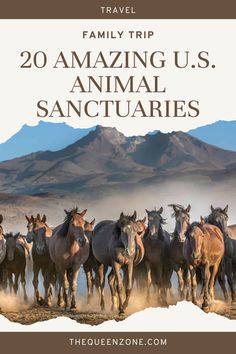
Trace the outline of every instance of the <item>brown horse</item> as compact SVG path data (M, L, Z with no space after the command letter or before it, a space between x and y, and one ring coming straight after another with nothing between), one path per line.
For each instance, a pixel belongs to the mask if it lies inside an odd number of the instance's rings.
M215 279L221 262L224 255L224 242L223 235L220 229L216 226L206 223L202 217L200 222L195 222L190 225L187 231L187 241L184 245L184 255L188 264L191 276L192 298L193 303L197 304L196 291L197 287L196 272L197 267L201 266L203 269L203 282L204 290L202 307L206 312L209 308L209 300L214 301L214 289ZM212 266L212 272L209 270Z
M171 277L173 270L171 267L169 254L170 250L170 235L161 226L166 222L161 215L163 211L162 206L158 211L156 210L150 211L146 210L148 217L148 227L146 231L143 239L145 250L145 254L144 258L146 266L147 272L147 300L149 303L150 297L150 288L152 284L155 284L157 291L157 295L158 299L162 305L167 305L167 290L171 288Z
M6 240L6 256L2 264L2 271L3 277L2 281L3 289L7 289L7 279L9 279L10 287L12 282L12 274L15 277L13 287L15 294L17 294L18 288L19 277L21 277L21 282L24 294L24 299L26 303L28 299L26 291L26 285L25 272L26 262L25 249L20 242L17 242L17 240L20 235L20 232L14 235L11 233L9 233L4 236Z
M115 309L117 296L118 294L119 306L119 315L123 314L129 303L130 296L132 291L133 281L133 269L135 260L141 261L142 257L139 252L143 253L137 241L137 236L140 230L136 223L136 212L131 216L124 215L122 211L118 220L118 221L105 220L96 225L94 232L94 236L92 239L92 247L93 253L98 263L98 287L100 295L100 299L101 309L105 309L104 296L105 275L108 267L111 265L112 269L108 277L109 285L112 297L112 308ZM125 267L125 279L126 283L125 290L126 295L124 303L122 297L123 284L120 270Z
M4 237L4 233L2 225L3 219L3 217L0 213L0 264L4 261L6 254L6 241Z
M224 271L226 272L221 272L218 277L218 280L220 284L226 300L228 297L226 288L225 283L225 278L224 273L226 274L231 293L232 302L236 301L236 226L232 225L228 226L228 205L224 208L214 208L211 204L211 214L207 218L207 222L214 225L218 226L222 232L224 237L225 248L224 263Z
M186 232L189 226L190 222L190 213L191 207L189 204L186 209L182 206L177 204L170 204L169 206L173 207L173 212L172 217L176 218L175 219L175 228L171 242L170 247L170 259L172 267L177 274L178 278L178 288L180 300L184 300L186 298L188 301L190 298L190 276L186 259L184 258L183 251L184 244L186 241ZM184 293L186 289L186 294Z
M88 238L90 245L90 247L89 256L87 260L83 265L84 270L86 275L87 283L88 294L87 297L87 303L90 304L91 298L93 294L93 288L95 281L93 274L93 271L96 275L97 265L97 263L92 251L91 241L93 234L93 228L95 223L95 219L94 219L90 222L86 221L84 229L86 237Z
M28 243L33 243L32 251L33 267L33 283L35 294L36 301L40 305L44 305L51 306L52 296L52 287L56 282L56 271L55 266L50 257L48 248L50 239L52 235L52 229L47 225L46 221L46 217L44 214L41 219L40 214L37 214L37 217L33 217L33 215L30 217L26 216L28 233L27 234L26 239ZM38 279L40 270L43 277L43 282L45 293L44 298L41 297L39 291L38 287L39 281Z
M58 272L59 280L58 306L62 306L64 302L65 308L68 308L68 292L70 289L71 299L71 309L76 309L76 299L75 299L77 287L77 279L81 265L85 263L89 256L89 252L90 248L88 239L85 234L85 223L84 216L88 210L86 209L80 213L76 207L70 211L65 210L66 216L64 223L58 226L54 229L52 237L49 244L49 250L51 258L55 264Z

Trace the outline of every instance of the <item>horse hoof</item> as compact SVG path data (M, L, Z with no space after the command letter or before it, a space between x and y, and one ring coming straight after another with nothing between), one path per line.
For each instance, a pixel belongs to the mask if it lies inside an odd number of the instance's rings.
M37 304L41 306L44 305L45 302L43 298L41 296L38 300L37 298Z
M119 311L119 316L124 316L125 314L125 313L124 309L120 310Z

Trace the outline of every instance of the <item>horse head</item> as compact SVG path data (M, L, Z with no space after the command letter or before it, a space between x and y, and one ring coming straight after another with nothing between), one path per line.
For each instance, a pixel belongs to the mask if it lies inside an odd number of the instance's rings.
M132 216L126 215L122 212L120 215L119 219L116 224L116 226L120 240L125 250L125 254L129 257L131 257L135 255L136 244L135 241L137 234L137 227L136 222L137 214L135 210Z
M87 211L87 209L84 210L80 212L78 212L78 208L75 208L70 211L64 210L66 214L65 224L67 229L67 236L69 237L73 240L77 241L80 246L84 246L84 245L86 241L85 230L85 226L86 222L84 218L85 215Z
M38 254L41 255L45 254L47 252L46 233L48 232L49 228L47 224L46 223L46 217L44 214L41 219L40 214L37 214L36 218L32 215L31 217L25 216L28 223L27 226L28 231L27 234L26 239L28 243L29 243L33 242L34 246L35 249Z
M173 208L173 212L172 217L174 217L176 222L175 225L174 236L177 237L179 242L184 242L186 238L186 232L190 224L190 213L191 207L190 203L185 209L183 206L176 204L169 204L168 206L172 207Z
M145 221L146 223L146 216L142 219L140 219L136 221L137 231L137 236L141 238L143 238L144 235L147 227L146 226Z
M153 239L157 239L160 234L162 235L162 224L165 224L165 219L163 219L162 215L161 215L163 211L163 207L162 207L158 210L154 210L150 211L146 209L146 210L148 217L148 230L149 236Z
M204 220L201 216L201 221L199 222L193 222L189 227L186 233L186 236L188 240L189 248L189 255L194 263L198 263L201 257L202 253L202 247L204 240L204 231L203 227L205 223L205 218Z
M20 235L20 233L17 233L13 235L13 233L7 233L6 235L5 233L6 244L7 260L9 261L13 261L14 259L14 255L16 247L16 241L17 239Z
M85 221L85 223L84 230L85 234L90 241L93 234L93 230L95 222L95 220L94 218L91 222Z
M216 226L220 228L220 229L224 235L227 234L228 212L228 205L223 209L219 207L215 208L211 205L211 212L209 216L207 218L207 222Z

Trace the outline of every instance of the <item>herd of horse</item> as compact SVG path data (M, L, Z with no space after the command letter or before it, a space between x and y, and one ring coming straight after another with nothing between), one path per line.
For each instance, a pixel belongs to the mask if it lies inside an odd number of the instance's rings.
M95 220L88 222L85 218L87 210L79 211L77 207L65 212L66 216L63 223L53 228L48 226L45 215L25 216L27 223L27 235L4 233L3 225L3 216L0 214L0 284L2 292L8 289L17 293L19 278L22 285L25 301L27 301L26 284L26 273L27 256L32 257L33 265L33 281L35 300L39 305L51 306L54 291L58 293L57 306L75 309L78 275L82 265L86 275L88 295L87 300L89 304L95 286L99 295L101 310L105 309L104 289L107 274L111 294L112 310L117 311L122 315L129 304L132 289L135 283L138 289L145 291L149 303L151 290L159 304L163 306L167 306L167 296L171 291L172 284L171 278L174 271L178 278L178 293L181 300L185 299L197 304L197 285L201 283L201 292L199 299L203 297L202 308L207 312L214 300L214 287L217 279L223 292L225 300L229 300L226 283L226 279L231 293L231 300L235 302L236 268L236 225L228 226L228 205L224 209L211 207L209 216L194 222L190 222L190 216L191 206L184 207L178 204L171 204L172 216L175 220L175 227L172 234L164 230L165 220L162 215L163 211L162 207L158 210L146 210L147 216L139 220L135 211L132 215L126 215L122 212L117 220L104 220L95 225ZM39 286L39 275L40 271L43 278L44 296L40 295Z

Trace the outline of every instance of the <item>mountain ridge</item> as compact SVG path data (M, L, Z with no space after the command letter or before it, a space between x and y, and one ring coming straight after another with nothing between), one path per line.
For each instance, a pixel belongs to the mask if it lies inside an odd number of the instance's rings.
M89 191L93 189L112 188L119 186L138 184L144 184L150 181L171 176L188 175L200 173L209 177L215 174L226 173L228 167L233 171L236 164L236 152L227 151L205 143L194 137L182 132L163 133L159 132L152 135L126 137L115 128L98 126L80 139L60 150L38 152L0 163L0 192L21 193L41 193L58 191L69 192Z

